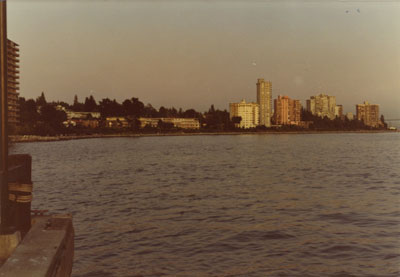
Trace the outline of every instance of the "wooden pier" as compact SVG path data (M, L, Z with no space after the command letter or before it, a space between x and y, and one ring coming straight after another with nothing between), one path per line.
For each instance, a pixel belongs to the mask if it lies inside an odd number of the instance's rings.
M10 155L8 161L8 188L8 198L7 206L5 206L8 225L3 227L0 237L0 277L66 277L71 275L73 262L74 250L74 231L71 215L45 215L47 211L31 211L32 190L33 186L31 179L31 156L23 154L21 155Z
M66 277L71 275L74 251L74 232L71 215L55 215L51 216L37 216L32 218L33 224L29 231L0 268L0 277Z

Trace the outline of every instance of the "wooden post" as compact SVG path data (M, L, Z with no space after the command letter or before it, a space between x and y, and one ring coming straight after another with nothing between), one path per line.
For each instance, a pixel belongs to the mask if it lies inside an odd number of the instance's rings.
M0 90L0 129L1 133L0 140L0 148L1 152L0 157L0 182L1 204L1 218L0 233L6 234L12 232L11 228L9 199L7 175L8 175L8 135L7 131L8 117L7 80L7 23L6 0L0 0Z
M31 211L32 191L33 187L31 179L31 156L27 154L20 154L16 155L10 155L9 158L8 184L10 212L10 224L21 232L22 238L28 232L31 226Z

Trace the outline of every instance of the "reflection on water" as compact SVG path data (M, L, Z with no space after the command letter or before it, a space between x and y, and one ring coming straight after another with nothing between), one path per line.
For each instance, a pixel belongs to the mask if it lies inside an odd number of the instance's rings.
M157 137L97 139L43 143L18 144L13 151L20 153L30 153L33 157L34 209L48 209L58 213L73 212L76 233L74 276L396 276L400 276L400 171L400 134L386 134L335 134Z

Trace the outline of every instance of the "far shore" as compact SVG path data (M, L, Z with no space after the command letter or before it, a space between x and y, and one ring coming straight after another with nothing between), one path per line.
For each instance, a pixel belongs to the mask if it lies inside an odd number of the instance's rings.
M156 133L152 134L140 133L101 134L85 135L68 135L48 136L26 135L9 135L10 142L14 143L31 142L50 142L54 141L75 140L81 139L104 138L131 137L143 137L166 136L197 136L220 135L272 135L303 134L329 134L352 133L396 133L400 131L396 130L369 130L347 131L341 131L276 131L254 132L209 132L187 133L182 132L178 133Z

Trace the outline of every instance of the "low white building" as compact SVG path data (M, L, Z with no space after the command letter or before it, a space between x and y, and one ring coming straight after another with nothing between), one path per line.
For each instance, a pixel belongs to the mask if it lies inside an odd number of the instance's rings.
M76 112L67 110L66 112L68 120L69 119L86 119L91 118L96 119L100 119L101 115L99 112Z
M75 119L90 119L88 118L96 119L100 119L101 115L100 112L78 112L72 111L67 109L61 105L57 105L56 108L56 109L60 111L64 111L66 113L67 117L68 120Z
M144 129L145 126L158 127L159 120L165 123L170 123L174 125L174 127L178 128L187 129L200 129L200 123L198 119L196 118L144 118L142 117L137 119L140 121L140 127Z

